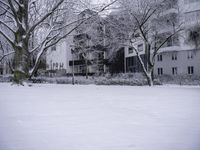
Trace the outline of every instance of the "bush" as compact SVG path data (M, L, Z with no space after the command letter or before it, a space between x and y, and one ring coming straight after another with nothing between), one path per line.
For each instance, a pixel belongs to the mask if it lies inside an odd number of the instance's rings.
M0 78L0 82L12 82L13 76L11 75L1 75Z
M193 76L187 75L179 75L175 76L163 75L164 76L156 77L164 84L169 84L184 85L200 85L200 76L196 76L192 75Z
M75 84L88 85L88 84L105 85L124 85L137 86L148 85L146 79L143 74L139 73L130 73L122 74L124 73L116 74L110 74L108 73L101 76L89 76L89 79L86 79L85 76L75 76ZM200 85L200 76L190 76L186 75L182 76L176 76L162 75L164 76L159 76L155 77L154 81L154 85L168 84L185 85ZM72 84L72 78L71 76L53 77L46 77L42 76L44 77L33 77L33 78L29 80L29 82L34 83L45 83L64 84ZM5 76L0 76L0 82L11 82L13 77L12 75L9 75Z
M83 76L75 76L75 84L80 84L84 85L88 84L105 85L127 85L136 86L147 85L147 82L145 78L142 74L133 74L129 73L127 74L112 74L114 75L109 74L105 74L102 76L90 76L89 79L87 79ZM47 77L35 77L31 79L30 78L30 82L35 83L49 83L66 84L72 84L72 77L68 76L64 76L66 77L53 77L55 78Z

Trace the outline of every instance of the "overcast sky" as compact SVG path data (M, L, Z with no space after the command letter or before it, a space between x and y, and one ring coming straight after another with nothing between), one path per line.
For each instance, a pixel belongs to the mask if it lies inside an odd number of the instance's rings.
M110 0L92 0L92 2L96 4L101 3L109 3Z

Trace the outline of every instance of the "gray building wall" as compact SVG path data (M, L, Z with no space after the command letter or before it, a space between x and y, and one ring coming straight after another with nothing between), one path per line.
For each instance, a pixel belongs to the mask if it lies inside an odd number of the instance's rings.
M188 75L188 68L189 66L193 66L193 75L200 75L200 50L183 50L185 51L180 51L164 52L160 53L162 56L162 61L158 61L157 57L154 69L154 74L157 75L158 75L158 68L163 68L163 74L166 75L173 75L172 73L172 69L173 67L177 67L177 75ZM173 54L177 54L177 60L172 60L172 56Z
M172 67L177 68L177 75L188 75L188 68L189 66L193 67L193 75L195 75L200 76L200 50L196 50L194 45L187 43L188 30L188 28L190 32L190 29L196 25L199 25L200 21L200 1L198 0L178 0L179 11L177 12L172 9L167 10L165 14L171 14L176 13L179 18L180 16L179 21L185 29L183 31L179 32L178 40L178 44L174 44L162 47L159 52L162 56L162 61L158 61L156 57L154 70L154 74L158 76L158 68L162 68L162 74L165 75L173 75L172 71ZM125 49L125 61L127 57L128 58L136 56L135 52L129 53L129 49L128 45ZM142 40L138 40L132 45L130 45L137 48L138 45L142 43ZM172 55L174 54L178 55L176 60L172 60ZM163 33L166 32L167 28L162 28L164 29L159 32ZM144 48L140 53L141 55L144 54ZM189 54L193 56L192 58L188 58ZM125 72L126 72L128 67L126 65ZM129 44L128 42L127 45Z

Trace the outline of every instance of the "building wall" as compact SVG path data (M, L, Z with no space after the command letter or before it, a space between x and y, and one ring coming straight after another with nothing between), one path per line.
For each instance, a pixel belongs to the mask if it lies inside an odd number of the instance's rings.
M85 62L83 58L81 58L79 54L80 52L73 54L72 53L71 49L75 49L77 43L74 40L76 36L85 33L87 34L88 30L92 30L89 28L92 28L92 23L88 22L90 23L86 25L84 24L78 28L71 34L61 42L56 45L56 49L55 47L53 47L48 50L46 59L47 65L47 70L51 71L56 72L62 69L63 70L67 73L71 74L74 70L74 73L81 73L81 74L86 72L85 66ZM92 64L88 65L88 72L91 73L97 73L100 69L99 65L93 64L95 65ZM76 16L79 19L91 16L94 12L87 9L80 14ZM99 57L94 53L96 52L90 52L88 55L88 60L91 61L95 60ZM91 41L92 40L88 40L88 45L92 46ZM61 69L58 65L63 64L63 66ZM84 38L83 40L85 42L87 42ZM72 65L74 61L74 68Z
M193 75L200 75L200 51L198 50L187 50L183 51L178 51L164 52L159 54L162 55L162 61L158 61L158 59L159 55L156 59L156 61L154 69L154 74L157 75L158 75L158 68L162 68L163 70L163 74L166 75L173 75L172 71L172 68L177 68L177 74L175 73L174 75L188 75L188 68L189 66L193 66ZM177 59L176 60L172 60L172 57L176 55L177 57Z
M66 46L65 42L60 42L60 43L50 48L47 53L47 66L48 64L47 69L50 70L55 70L59 69L58 70L62 68L66 69L66 65L65 61L66 57Z
M63 40L57 44L56 43L55 47L51 47L47 52L46 56L47 70L62 70L66 73L70 73L71 71L71 67L69 65L69 59L70 61L72 57L71 50L71 45L73 45L73 36L69 36Z
M162 68L162 74L173 75L172 72L172 68L177 68L177 74L180 75L188 75L188 67L193 67L193 74L196 75L200 75L200 50L196 50L195 46L191 45L186 42L187 34L187 30L196 25L200 23L200 1L198 0L179 0L178 2L179 8L179 12L176 14L180 16L179 21L179 23L183 23L184 29L186 30L181 31L179 34L179 44L170 46L164 47L160 49L160 53L162 56L162 61L158 61L156 57L154 72L155 75L158 75L158 69ZM138 45L142 44L142 40L138 40L132 45L126 47L125 50L125 60L130 59L134 59L136 56L135 52L130 53L130 52L129 48L132 46L137 48ZM173 9L166 11L165 15L170 13L174 13ZM172 60L172 55L173 55L176 54L177 56L177 60ZM129 66L126 65L126 72L129 71ZM140 53L142 56L144 53L144 49ZM193 56L192 58L188 58L188 54ZM160 31L162 32L163 33L165 29ZM174 72L176 72L175 69Z

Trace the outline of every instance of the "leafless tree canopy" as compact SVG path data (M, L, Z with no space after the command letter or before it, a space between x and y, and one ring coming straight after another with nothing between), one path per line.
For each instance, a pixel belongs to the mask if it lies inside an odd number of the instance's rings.
M118 43L118 47L123 46L123 44L127 46L132 46L143 69L143 71L150 85L154 84L153 83L153 70L155 62L155 58L161 48L165 46L167 42L173 38L174 44L178 44L178 34L182 29L181 22L179 22L179 18L178 13L167 15L164 14L165 11L172 8L178 12L179 10L177 0L134 0L136 1L128 0L119 0L118 2L119 10L109 16L107 20L110 30L110 35L112 43ZM143 59L142 59L138 49L134 46L135 42L139 41L139 40L144 42L145 59L147 62L146 64ZM161 31L166 28L169 31Z
M45 52L47 50L52 46L63 40L67 36L71 33L86 20L89 18L81 20L77 19L76 15L87 6L88 0L0 0L0 24L2 28L0 30L0 38L5 40L5 43L11 47L11 51L3 55L2 59L8 55L12 54L14 55L13 68L15 82L20 83L24 79L30 77L34 74L37 69L42 56ZM104 11L110 4L106 5L108 6L104 6L98 11L100 12ZM34 58L34 62L30 61Z

